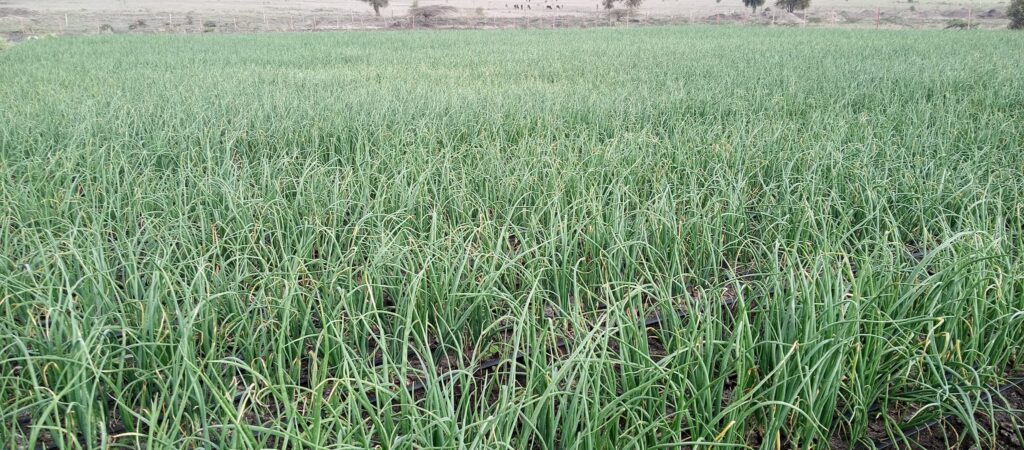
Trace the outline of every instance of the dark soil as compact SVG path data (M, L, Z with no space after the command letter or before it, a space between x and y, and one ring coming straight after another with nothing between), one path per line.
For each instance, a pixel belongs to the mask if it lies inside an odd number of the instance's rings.
M904 430L905 438L894 441L887 439L881 419L869 425L869 436L875 443L875 447L881 449L1024 449L1024 384L1018 376L1015 384L1006 384L993 393L991 400L995 413L991 415L981 411L975 413L974 418L980 433L980 440L976 441L960 420L950 417L912 429Z

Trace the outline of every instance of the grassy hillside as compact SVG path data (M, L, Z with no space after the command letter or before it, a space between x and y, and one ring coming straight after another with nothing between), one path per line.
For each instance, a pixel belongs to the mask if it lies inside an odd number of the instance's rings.
M890 435L948 413L966 421L962 438L992 444L995 434L972 418L993 408L982 391L1020 368L1024 350L1024 77L1017 59L1024 42L1011 32L958 33L706 28L677 28L74 38L28 42L0 54L0 447L119 445L132 448L389 448L639 449L701 442L767 448L821 448ZM473 369L493 357L504 362L484 372ZM659 327L639 323L657 315Z

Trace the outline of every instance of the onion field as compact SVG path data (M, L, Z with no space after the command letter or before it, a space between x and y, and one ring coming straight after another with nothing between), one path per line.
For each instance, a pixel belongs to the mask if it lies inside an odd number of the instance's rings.
M0 448L289 449L460 449L919 448L909 430L939 420L945 445L1002 448L1024 435L1021 420L988 420L1011 413L995 389L1021 377L1024 364L1024 36L1005 31L896 31L696 26L557 30L416 31L182 36L100 36L36 40L0 51Z

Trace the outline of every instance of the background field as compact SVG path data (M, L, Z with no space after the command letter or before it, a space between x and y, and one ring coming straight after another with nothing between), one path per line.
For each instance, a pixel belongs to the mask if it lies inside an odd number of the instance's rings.
M771 449L866 445L950 413L964 423L951 438L1002 446L1021 436L1012 421L996 430L1000 402L983 393L1020 369L1024 336L1024 153L1024 75L1020 70L1021 34L717 27L192 36L102 36L32 41L0 53L0 446L17 448L71 444L158 448L657 448L700 442ZM469 369L494 356L505 362L486 374ZM658 313L666 318L658 330L637 323ZM402 385L419 381L428 388L410 393Z
M44 34L250 32L270 31L414 28L548 28L696 23L861 28L941 28L958 19L983 28L1005 28L1008 22L1005 13L1009 2L1004 0L813 0L809 9L792 14L775 7L771 0L755 16L744 7L741 0L648 0L639 8L627 15L609 17L596 0L422 0L419 5L443 5L455 7L456 11L439 18L414 20L408 15L412 0L395 0L376 18L370 6L357 0L182 0L171 2L159 0L0 0L0 32L13 42Z

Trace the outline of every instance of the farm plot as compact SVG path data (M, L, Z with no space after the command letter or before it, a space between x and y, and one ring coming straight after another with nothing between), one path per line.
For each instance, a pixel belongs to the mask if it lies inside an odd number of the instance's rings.
M621 449L698 447L820 448L882 445L938 418L955 425L929 439L1009 447L1021 434L1019 421L994 389L1020 374L1024 334L1024 77L1015 58L1023 43L1014 33L649 27L630 29L183 36L111 36L33 41L0 52L0 444L12 448L411 448Z

